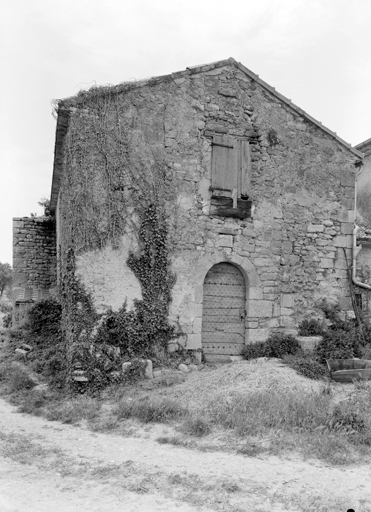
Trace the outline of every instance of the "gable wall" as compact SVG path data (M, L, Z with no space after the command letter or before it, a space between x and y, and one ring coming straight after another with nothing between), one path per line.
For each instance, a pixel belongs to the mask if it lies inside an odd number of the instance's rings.
M135 88L129 86L119 94L107 94L103 103L88 94L64 104L71 112L60 200L63 247L73 244L76 249L78 275L92 293L98 309L110 305L117 309L129 294L127 282L136 281L126 263L129 247L136 248L138 225L130 197L144 187L143 176L150 176L153 168L160 159L166 169L161 185L168 218L172 268L177 277L170 314L172 321L177 320L186 334L189 348L200 347L203 279L212 264L228 260L243 270L249 289L246 324L246 342L264 339L271 328L295 329L300 318L317 312L318 302L325 298L339 302L342 310L351 310L343 247L350 253L354 215L354 155L327 134L289 108L234 66L224 66L196 74L185 72ZM203 135L205 130L250 138L252 154L251 198L255 207L252 220L210 218L211 140ZM112 210L126 218L125 232L121 231L111 249L106 235L112 227ZM129 137L131 144L122 144L130 158L119 156L118 146ZM112 194L112 175L124 186ZM74 222L79 224L72 237L70 227ZM131 298L141 298L138 287ZM122 262L120 275L114 261ZM92 241L92 231L100 243ZM98 249L101 256L94 257Z

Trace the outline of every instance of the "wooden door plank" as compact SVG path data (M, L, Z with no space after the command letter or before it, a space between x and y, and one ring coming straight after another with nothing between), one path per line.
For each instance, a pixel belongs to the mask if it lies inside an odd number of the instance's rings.
M240 297L244 298L245 294L244 287L237 285L232 285L224 284L220 285L214 284L204 284L204 296L234 297Z
M237 333L219 332L204 332L202 336L203 344L214 343L230 344L231 343L244 343L244 332Z
M232 318L239 318L242 310L243 313L244 309L245 308L209 308L204 306L203 311L203 317L207 318L212 317L216 320L217 316L221 317L230 318L232 322Z
M244 322L237 321L239 322L231 323L225 323L219 322L221 323L211 322L203 322L202 327L203 332L223 332L240 333L241 331L241 323L243 328L244 328Z
M239 269L233 265L228 263L219 263L213 267L209 270L208 274L221 274L219 275L229 274L240 275L241 273Z
M244 344L229 344L223 347L221 346L213 346L210 344L205 344L205 346L204 350L207 350L207 353L218 354L222 354L237 355L241 354Z
M228 274L224 275L208 275L206 280L205 281L205 285L216 284L214 285L220 284L218 285L225 284L229 284L242 287L244 288L243 283L241 283L241 279L237 276L232 274Z
M243 319L241 322L241 315L244 316L245 306L245 283L243 275L237 267L227 263L216 264L205 277L204 288L203 314L202 329L202 345L205 355L212 353L221 352L226 355L239 355L245 341L245 323Z
M206 300L208 309L219 308L237 308L244 307L244 302L245 302L243 297L231 297L209 296L204 296L204 302L206 298Z
M211 315L203 315L203 322L207 323L211 322L215 324L222 323L238 323L242 322L243 324L243 321L241 321L241 313L239 312L238 314L232 315L225 314Z

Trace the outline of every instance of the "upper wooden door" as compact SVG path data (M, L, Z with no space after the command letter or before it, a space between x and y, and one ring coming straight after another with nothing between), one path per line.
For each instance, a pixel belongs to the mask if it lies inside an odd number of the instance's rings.
M229 361L229 356L240 354L245 341L245 303L246 293L244 277L238 268L231 264L225 263L219 263L211 268L206 276L204 283L203 298L202 339L202 346L206 361Z

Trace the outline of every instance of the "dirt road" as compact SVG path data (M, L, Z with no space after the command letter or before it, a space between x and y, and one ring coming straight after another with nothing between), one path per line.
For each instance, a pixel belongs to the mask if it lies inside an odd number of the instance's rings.
M156 442L158 436L171 433L169 427L157 426L145 428L138 426L125 437L93 432L83 428L58 423L16 412L15 408L0 399L0 512L76 512L88 511L161 512L226 511L231 512L254 511L323 510L344 512L351 507L357 512L371 511L371 466L335 468L316 462L304 462L296 459L282 460L275 457L249 457L215 451L201 452Z

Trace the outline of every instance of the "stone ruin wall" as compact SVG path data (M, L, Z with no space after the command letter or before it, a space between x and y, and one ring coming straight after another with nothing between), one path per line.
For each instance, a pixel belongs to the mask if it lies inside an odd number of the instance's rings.
M52 289L56 287L56 274L57 270L55 222L51 219L46 217L23 217L13 219L13 290L15 291L20 288Z
M161 149L177 183L177 196L168 199L169 219L176 216L171 235L173 241L172 268L177 276L170 313L172 321L178 321L188 338L188 348L200 348L201 336L203 279L212 265L221 261L229 261L237 265L244 274L249 287L246 318L247 342L262 341L273 327L294 330L301 319L319 313L318 305L324 298L338 303L343 311L351 310L351 305L343 247L350 260L354 214L355 155L328 134L270 93L235 66L227 65L200 71L187 71L125 90L117 95L117 100L126 112L126 121L148 147ZM241 220L210 217L211 143L204 130L249 138L252 150L251 198L254 206L253 219ZM125 297L125 283L115 280L114 270L117 265L110 266L108 250L103 266L93 257L94 250L78 256L78 275L101 304L110 304L112 295ZM71 113L81 144L85 143L82 127L89 110L88 102L82 114L75 105ZM97 195L94 183L100 183L99 168L95 166L96 179L89 180L92 196ZM102 296L102 281L112 282L113 289ZM130 274L123 257L124 274Z

